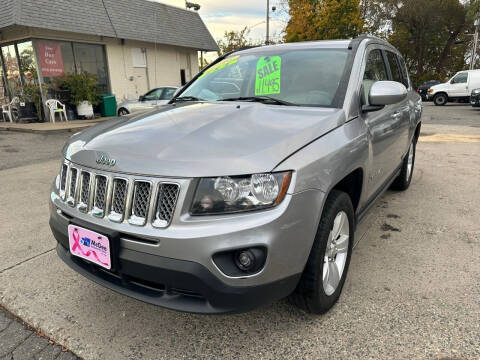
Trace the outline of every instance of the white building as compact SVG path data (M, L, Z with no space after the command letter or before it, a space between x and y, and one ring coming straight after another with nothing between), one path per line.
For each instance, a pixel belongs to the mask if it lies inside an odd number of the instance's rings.
M119 101L128 98L137 98L149 89L164 85L180 85L190 80L198 71L198 51L214 51L219 48L197 12L155 2L143 0L0 0L0 103L8 102L24 84L33 81L49 84L53 77L76 72L87 72L97 76L102 93L114 93ZM32 65L37 71L30 72Z

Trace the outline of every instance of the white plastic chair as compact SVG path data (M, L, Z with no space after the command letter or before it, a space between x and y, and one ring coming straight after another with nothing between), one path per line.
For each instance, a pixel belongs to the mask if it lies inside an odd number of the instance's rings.
M5 119L5 115L6 113L8 117L10 122L13 122L13 109L15 108L14 105L19 102L19 101L18 97L14 97L10 103L3 105L2 106L2 116L4 121Z
M50 121L55 124L55 117L56 113L59 113L60 117L60 122L62 119L62 113L65 121L68 122L66 111L66 106L59 101L55 99L50 99L45 102L45 103L49 110L50 116Z

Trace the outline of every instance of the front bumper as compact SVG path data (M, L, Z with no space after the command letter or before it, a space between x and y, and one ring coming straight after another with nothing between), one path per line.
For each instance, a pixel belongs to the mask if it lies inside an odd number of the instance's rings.
M199 313L223 313L245 311L272 302L289 295L296 287L311 249L323 200L323 193L315 189L290 196L275 209L243 215L218 217L213 220L201 219L199 224L189 218L171 229L158 230L157 244L142 243L141 234L129 234L115 225L107 226L103 223L83 219L59 200L52 188L50 225L53 233L58 242L57 252L65 263L84 276L108 288L143 301L175 310ZM67 229L69 224L75 224L108 236L111 241L113 252L112 259L113 271L106 271L70 254ZM222 273L212 260L213 253L251 246L264 246L267 250L267 259L264 267L258 274L237 278L232 278ZM186 227L191 227L188 238L184 238Z
M470 102L472 106L480 106L480 93L478 94L472 94L470 97Z

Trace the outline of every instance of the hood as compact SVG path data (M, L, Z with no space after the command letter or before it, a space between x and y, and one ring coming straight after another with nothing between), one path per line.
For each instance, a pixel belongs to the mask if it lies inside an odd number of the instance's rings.
M77 164L109 171L171 177L201 177L227 175L238 175L271 171L287 157L310 142L342 124L344 120L344 113L342 109L336 109L305 107L291 107L243 102L229 103L187 103L165 106L156 111L129 118L124 117L105 122L74 135L64 147L64 154L67 159ZM97 165L96 160L102 155L115 160L115 166Z
M440 83L442 84L438 84L430 87L429 89L433 89L435 93L436 92L442 90L446 90L447 88L450 84L448 83Z

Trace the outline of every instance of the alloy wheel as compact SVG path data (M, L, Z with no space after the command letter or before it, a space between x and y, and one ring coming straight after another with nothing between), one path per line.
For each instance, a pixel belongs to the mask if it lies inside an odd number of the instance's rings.
M332 228L329 235L326 248L322 273L323 285L324 290L327 296L332 295L336 290L342 277L346 262L349 248L350 232L349 234L350 229L348 217L344 211L340 211L335 217Z

